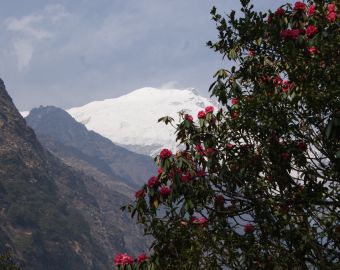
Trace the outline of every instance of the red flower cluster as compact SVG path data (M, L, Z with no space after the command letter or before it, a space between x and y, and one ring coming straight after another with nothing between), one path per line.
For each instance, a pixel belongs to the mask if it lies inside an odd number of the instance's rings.
M287 92L292 88L293 84L288 80L287 80L283 82L282 87L282 92Z
M137 262L141 264L142 263L143 263L150 258L145 254L143 253L144 254L140 254L137 258Z
M233 149L235 145L234 145L230 143L229 142L226 146L226 147L228 150L232 150Z
M329 4L328 4L327 8L328 12L327 13L327 20L330 22L335 22L337 16L336 11L335 12L336 7L335 3L331 3Z
M157 169L157 171L158 175L162 174L164 171L164 169L160 167Z
M171 189L167 186L163 186L159 189L161 190L159 191L161 196L165 198L170 195L171 191Z
M196 146L195 144L195 150L196 150L198 155L204 156L205 154L205 153L204 149L202 145L197 144Z
M196 171L196 176L200 177L204 177L206 175L205 171L204 171L201 169Z
M220 195L216 195L215 198L215 202L219 204L224 204L225 199L223 195L219 194Z
M281 85L283 81L280 76L277 76L273 79L273 83L275 87L277 87Z
M235 120L236 119L239 117L239 113L236 111L232 111L231 114L231 118Z
M316 5L314 4L309 7L307 12L308 16L311 16L315 13L316 9Z
M168 158L172 156L172 152L168 149L164 149L160 152L160 156L163 160L164 159Z
M115 256L114 260L114 264L117 266L133 265L134 261L133 257L132 257L125 253L119 253ZM148 261L149 257L143 253L144 254L140 254L137 258L137 261L139 264L144 263L147 259Z
M298 10L303 11L306 9L306 4L305 4L302 2L299 1L295 3L294 10Z
M295 40L299 37L300 33L300 30L298 29L284 29L286 30L282 30L280 36L281 34L281 37L285 40Z
M318 50L317 47L313 46L308 48L308 52L311 54L316 54L320 52Z
M281 156L284 160L288 160L290 158L290 154L287 152L283 152L281 155Z
M310 25L306 27L306 35L309 37L313 37L317 32L318 34L318 30L317 27L313 25Z
M300 140L297 144L297 148L301 150L302 151L306 151L307 150L307 146L305 142L301 141Z
M190 172L186 172L185 174L181 174L180 177L181 182L186 183L190 181L191 177Z
M231 100L231 104L234 105L238 104L238 99L236 98L232 98Z
M135 192L135 198L137 199L141 199L145 197L145 193L144 189L142 189Z
M147 185L149 188L157 187L160 183L157 177L155 176L151 176L153 177L149 178Z
M253 233L253 232L255 229L254 225L249 223L249 224L244 225L244 231L246 234L250 234Z
M279 8L275 11L275 15L278 16L283 16L285 14L285 10L281 7Z
M116 266L127 265L132 265L133 263L133 258L127 254L125 253L120 253L116 255L114 259L114 263Z
M204 217L199 218L195 217L192 217L191 221L193 224L200 225L204 225L208 223L208 220Z
M271 14L269 14L267 20L267 21L269 24L272 23L273 19L273 15Z
M213 113L214 109L214 107L212 106L208 106L205 108L205 112L208 113Z
M206 150L206 154L209 156L211 156L215 154L216 154L217 150L214 148L207 148Z
M192 115L186 114L185 116L185 120L188 120L189 122L193 122L193 118Z
M198 114L198 118L201 119L205 118L206 114L205 111L199 111Z
M255 56L256 55L255 51L250 49L248 52L248 55L251 56Z

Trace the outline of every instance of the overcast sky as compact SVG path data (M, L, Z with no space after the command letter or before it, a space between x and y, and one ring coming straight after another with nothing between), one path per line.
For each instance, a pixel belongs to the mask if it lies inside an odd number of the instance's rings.
M94 100L116 97L145 86L186 88L193 87L204 96L208 96L207 90L212 80L213 73L224 64L220 56L209 49L205 44L208 40L216 40L216 30L209 13L212 6L216 5L222 13L238 8L238 0L58 0L2 0L0 12L0 77L4 80L8 90L20 110L27 110L40 105L53 105L66 108L82 105ZM253 0L254 5L261 10L273 9L283 3L278 0Z

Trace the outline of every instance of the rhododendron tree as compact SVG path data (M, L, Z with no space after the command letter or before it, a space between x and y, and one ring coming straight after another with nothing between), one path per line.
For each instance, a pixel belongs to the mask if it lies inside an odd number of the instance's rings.
M242 8L239 14L234 11L225 16L219 15L214 7L210 13L218 31L218 40L207 44L225 59L227 68L220 69L215 75L215 81L210 88L211 94L221 103L219 108L209 107L197 113L197 121L185 114L180 112L181 120L176 129L178 142L182 150L173 155L167 148L155 159L160 167L158 175L138 192L136 201L124 207L144 226L145 234L154 238L147 267L158 269L252 269L340 269L340 130L339 47L340 42L338 13L340 8L335 2L320 0L299 2L278 6L277 11L256 12L248 0L241 0ZM164 121L168 123L173 120L165 116Z

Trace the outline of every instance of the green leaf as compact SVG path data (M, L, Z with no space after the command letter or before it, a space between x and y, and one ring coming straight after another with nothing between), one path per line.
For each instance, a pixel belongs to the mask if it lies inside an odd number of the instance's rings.
M175 120L173 118L169 116L165 116L165 117L160 118L159 117L158 122L164 122L166 125L173 122Z
M215 15L217 10L215 6L213 6L210 12L211 15Z

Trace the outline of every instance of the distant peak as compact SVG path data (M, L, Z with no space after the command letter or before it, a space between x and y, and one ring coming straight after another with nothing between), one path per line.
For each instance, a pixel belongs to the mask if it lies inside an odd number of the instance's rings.
M50 105L46 106L40 105L39 107L31 109L33 110L31 111L41 111L50 112L59 111L63 111L63 110L57 107Z
M182 89L176 88L162 88L148 87L145 87L141 88L134 90L131 92L123 96L128 96L138 94L148 93L167 94L173 92L183 92L181 93L189 92L197 96L199 96L199 94L196 90L195 88L186 88Z
M40 119L46 117L50 117L62 119L71 121L75 121L66 111L60 108L53 106L40 106L40 107L32 109L26 119L29 120L36 119Z
M193 94L198 96L199 95L198 91L194 88L188 88L187 90L193 93Z

